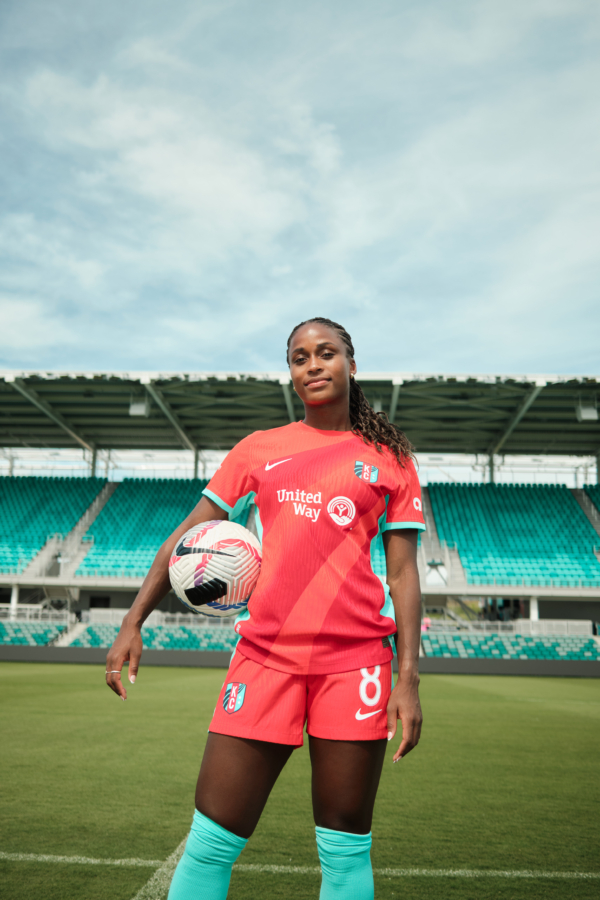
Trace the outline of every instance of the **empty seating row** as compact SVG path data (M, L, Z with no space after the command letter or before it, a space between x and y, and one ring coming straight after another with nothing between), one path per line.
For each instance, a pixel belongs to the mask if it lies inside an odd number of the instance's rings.
M141 633L144 647L148 649L205 650L218 650L232 652L238 639L233 629L217 627L185 626L173 626L159 625L157 626L144 626ZM119 626L96 624L87 627L73 642L70 646L77 647L110 647L119 631Z
M200 499L207 480L192 479L125 479L118 487L89 530L89 534L93 539L92 548L78 568L76 575L107 577L144 577L162 543L190 512Z
M106 483L104 479L96 478L28 477L0 476L0 572L20 574L44 545L48 537L54 534L67 534L76 524Z
M458 658L538 659L600 660L600 645L593 637L573 635L569 636L546 636L504 635L479 635L474 632L425 634L422 641L424 654L429 657Z
M512 585L600 586L600 564L594 554L594 546L599 543L598 536L571 493L565 486L431 484L428 489L440 540L457 547L469 583L477 584L494 583Z
M0 622L0 644L7 645L44 646L52 642L65 630L66 626L40 622Z

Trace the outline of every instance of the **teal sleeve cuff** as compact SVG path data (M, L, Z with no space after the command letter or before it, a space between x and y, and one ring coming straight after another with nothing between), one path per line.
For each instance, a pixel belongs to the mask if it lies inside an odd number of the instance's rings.
M225 503L221 498L211 491L206 488L201 492L214 502L221 508L227 512L231 514L233 508Z
M414 529L420 531L426 531L426 525L420 522L392 522L390 523L385 523L381 529L382 532L399 529Z

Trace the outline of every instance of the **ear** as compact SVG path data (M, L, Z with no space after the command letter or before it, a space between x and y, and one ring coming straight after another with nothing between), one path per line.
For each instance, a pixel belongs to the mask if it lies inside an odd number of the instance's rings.
M357 371L357 367L356 363L354 359L350 359L349 369L349 373L351 376L355 376Z

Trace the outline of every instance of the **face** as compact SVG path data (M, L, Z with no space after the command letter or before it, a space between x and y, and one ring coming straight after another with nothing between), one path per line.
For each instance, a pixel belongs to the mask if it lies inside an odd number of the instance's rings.
M318 323L308 323L295 333L290 344L289 363L293 385L300 399L307 405L320 405L334 402L348 396L350 375L356 374L356 363L347 356L347 349L337 331Z

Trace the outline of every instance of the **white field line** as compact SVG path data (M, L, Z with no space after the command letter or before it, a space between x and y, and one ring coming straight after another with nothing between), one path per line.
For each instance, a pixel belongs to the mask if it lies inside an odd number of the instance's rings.
M442 877L469 878L492 877L496 878L559 879L600 879L600 872L589 873L577 872L559 872L543 870L496 870L448 869L394 868L375 868L373 871L375 876L392 878L397 877ZM321 874L320 867L283 866L254 864L235 864L233 870L252 872L261 872L277 874Z
M65 856L23 853L9 853L0 851L0 860L29 862L46 863L58 863L92 865L100 865L134 867L142 867L157 868L163 864L163 860L149 860L137 858L125 859L110 859L92 858L76 856Z
M176 867L184 851L187 840L187 834L180 844L135 896L132 900L164 900L167 896L170 884Z
M121 859L103 859L75 856L64 856L40 854L0 852L0 860L25 862L155 868L154 874L132 900L163 900L167 896L169 885L178 862L185 848L187 836L166 861L135 858ZM562 880L600 880L600 872L565 872L546 870L505 870L464 869L393 868L374 868L374 875L379 877L396 878L419 877L459 878L547 879ZM274 874L321 875L321 869L317 866L292 866L260 864L235 864L234 870L242 872L260 872Z

